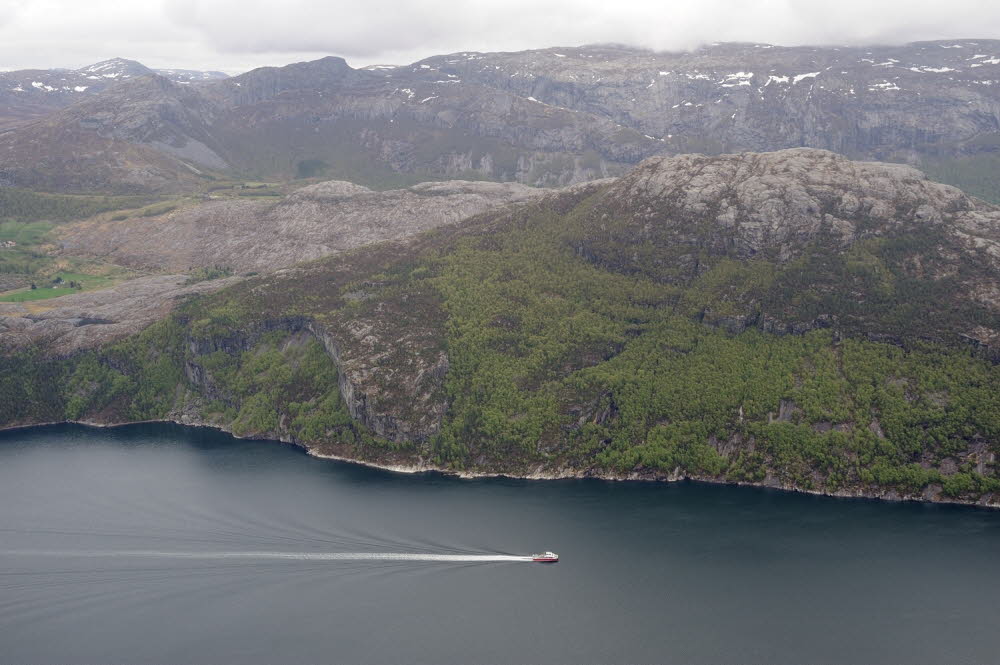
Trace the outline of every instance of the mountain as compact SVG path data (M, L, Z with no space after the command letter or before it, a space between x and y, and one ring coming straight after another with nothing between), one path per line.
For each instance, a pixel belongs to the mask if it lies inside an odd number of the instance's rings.
M1000 73L1000 40L963 40L954 42L924 42L892 47L782 47L763 44L716 44L686 53L661 53L620 46L593 46L507 53L463 53L429 58L411 66L416 69L508 91L554 106L598 114L662 140L672 152L728 152L769 150L805 146L827 149L856 158L903 161L926 155L991 149L976 139L997 132Z
M240 435L294 441L316 453L405 468L538 477L590 476L750 483L832 494L1000 504L1000 370L996 364L1000 322L1000 208L933 181L909 166L852 161L821 149L794 149L762 154L655 156L618 178L553 191L397 242L381 243L257 276L181 304L171 316L129 339L66 357L40 346L2 356L0 423L80 419L101 423L162 418L221 427Z
M1000 116L1000 40L963 40L888 47L782 47L760 44L716 44L685 53L660 53L619 46L556 48L510 53L457 53L398 67L383 65L354 70L338 57L253 71L237 77L191 85L159 83L159 103L144 99L149 83L134 78L35 124L0 136L0 150L11 156L4 165L3 182L28 187L75 190L124 188L118 178L126 152L131 173L126 189L164 190L190 187L196 173L272 179L325 176L385 189L441 178L490 179L553 187L618 174L650 155L695 152L713 154L807 146L833 150L851 157L913 163L980 196L1000 200L992 174L1000 165L996 150ZM93 109L109 108L132 124L166 127L183 115L186 129L165 141L134 133L111 118L94 126L86 121ZM30 146L46 146L58 139L50 153L89 154L85 163L68 156L38 166ZM105 148L108 135L128 144Z
M0 150L11 157L0 171L0 178L12 185L48 189L157 190L182 188L203 171L247 173L282 179L319 175L342 177L384 187L443 177L508 180L550 185L604 176L656 151L659 144L607 119L546 106L505 93L472 85L459 86L405 76L397 79L350 68L341 58L326 59L279 68L264 68L222 81L187 87L154 75L126 82L31 125L0 135Z
M173 81L184 84L228 78L223 72L205 72L190 70L153 70L136 61L120 58L113 58L77 70L59 69L0 72L0 131L38 118L63 108L104 90L114 83L157 73Z

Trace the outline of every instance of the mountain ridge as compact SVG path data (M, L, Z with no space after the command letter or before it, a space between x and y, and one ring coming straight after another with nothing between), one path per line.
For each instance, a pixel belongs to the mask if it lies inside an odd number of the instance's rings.
M114 83L139 77L157 74L179 83L188 84L222 79L229 76L221 72L174 69L152 69L134 60L116 57L76 69L31 69L0 72L0 131L40 118L102 91Z
M987 196L995 195L978 172L993 165L1000 128L1000 41L959 40L886 47L779 47L757 44L719 44L684 53L660 53L620 46L590 46L492 54L468 52L431 57L410 65L354 69L336 56L277 68L262 68L223 80L188 86L190 94L171 93L194 114L189 134L177 133L164 145L131 136L129 150L140 155L145 147L160 153L154 171L162 171L164 160L180 160L171 173L129 186L151 189L190 187L192 169L277 179L319 175L381 186L403 186L421 180L472 177L554 187L617 174L653 154L761 151L803 146L830 149L852 157L923 164L954 184L973 182ZM6 180L20 186L79 189L84 180L71 162L52 163L52 172L29 167L30 157L19 153L17 133L29 144L52 140L28 125L0 135L8 159ZM169 125L172 102L157 108L135 104L115 89L96 96L107 96L123 115L146 116L145 124ZM62 141L90 144L68 109L48 117L48 123L63 123ZM114 187L114 179L91 179L92 187Z

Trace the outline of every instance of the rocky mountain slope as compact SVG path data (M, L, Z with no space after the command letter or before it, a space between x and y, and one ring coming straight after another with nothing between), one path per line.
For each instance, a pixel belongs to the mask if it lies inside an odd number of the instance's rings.
M295 441L315 452L378 463L473 473L663 479L690 477L848 495L1000 504L1000 378L994 349L1000 321L995 295L1000 241L1000 209L927 179L910 167L854 162L821 150L801 149L772 153L649 159L623 178L556 191L400 242L375 245L252 278L183 304L167 319L124 341L65 359L25 351L2 356L0 419L8 423L71 418L101 422L161 418L220 426L238 434ZM27 404L15 413L3 404Z
M217 290L235 282L238 278L223 279L187 284L187 275L159 275L135 279L107 289L70 295L43 301L16 303L0 302L0 344L5 350L43 348L54 354L69 355L84 349L91 349L138 333L150 325L165 318L178 302L192 295Z
M0 347L12 349L44 348L61 356L106 345L138 332L164 317L187 296L213 291L238 281L239 277L220 278L232 273L270 272L302 262L385 241L399 241L437 227L451 224L501 205L523 203L541 196L544 191L516 184L453 181L420 184L407 189L376 192L348 182L328 181L300 188L281 201L217 200L156 216L146 216L141 208L131 217L107 213L59 229L62 251L59 258L85 258L159 272L188 272L138 278L110 288L37 301L0 303Z
M117 220L106 216L61 227L57 235L65 255L96 257L129 267L184 271L196 268L224 268L238 273L265 272L374 243L405 238L426 230L452 223L503 204L531 200L543 191L512 183L450 181L416 185L407 189L378 192L344 181L328 181L300 188L278 203L242 200L218 200L156 216L139 216Z
M601 115L663 141L671 152L726 152L771 150L803 146L827 149L856 158L904 161L937 154L991 149L997 131L1000 76L1000 40L961 40L918 43L887 47L782 47L763 44L713 44L692 52L660 53L620 46L593 46L507 53L464 53L433 57L411 66L415 69L501 89L554 106Z
M115 58L77 69L19 70L0 73L0 131L48 114L77 102L82 98L98 94L115 83L135 78L157 74L175 82L186 84L223 79L229 76L221 72L173 69L165 70L153 70L135 61L121 58Z
M35 123L0 134L0 152L8 157L0 167L0 180L8 185L59 190L178 190L208 176L205 172L238 172L281 179L322 175L345 178L382 187L444 177L506 180L553 185L614 174L659 148L656 142L604 118L539 105L516 96L474 85L459 86L437 81L393 78L349 68L341 58L327 58L314 62L260 69L220 82L186 87L156 75L126 82Z
M691 152L716 153L808 146L832 150L852 157L924 164L951 182L974 185L980 194L999 195L977 173L995 168L1000 112L1000 40L962 40L889 47L786 48L759 44L717 44L686 53L657 53L627 47L592 46L507 53L466 53L438 56L407 66L352 69L339 57L260 70L191 87L166 81L134 80L47 118L45 122L0 135L0 152L7 155L2 176L8 184L59 189L130 187L156 189L179 186L201 171L231 172L278 179L324 175L379 187L401 186L432 178L482 178L551 186L615 175L650 155ZM31 146L44 145L53 157L40 167Z

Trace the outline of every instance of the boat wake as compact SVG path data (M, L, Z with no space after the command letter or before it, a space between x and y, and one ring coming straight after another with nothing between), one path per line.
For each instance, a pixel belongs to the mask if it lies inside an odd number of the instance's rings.
M227 559L322 561L365 561L473 563L482 562L533 562L533 556L493 554L439 554L417 553L351 552L293 552L271 551L201 551L109 550L58 551L46 550L9 550L0 552L0 556L53 557L68 558L146 558L212 560Z

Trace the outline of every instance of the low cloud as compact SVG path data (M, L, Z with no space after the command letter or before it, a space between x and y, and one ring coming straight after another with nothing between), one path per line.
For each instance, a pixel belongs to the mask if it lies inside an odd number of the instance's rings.
M418 51L437 53L458 50L498 50L603 42L627 43L662 50L684 49L715 41L751 41L783 44L890 43L927 39L997 35L1000 28L1000 4L992 0L880 0L837 0L673 0L608 2L604 0L472 0L462 3L446 0L367 1L265 0L167 0L165 8L172 20L201 34L208 43L223 51L259 53L273 51L320 51L367 59L391 52Z
M0 0L0 68L79 66L112 56L130 57L155 67L186 67L238 71L265 64L280 64L332 54L343 56L354 66L381 62L406 63L429 55L466 50L491 51L616 42L662 50L682 50L717 41L769 42L782 45L899 43L927 39L974 38L1000 34L1000 3L993 0L837 0L627 0L618 3L605 0L403 0L133 0Z

